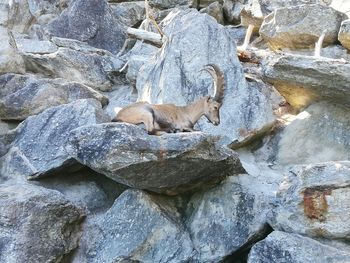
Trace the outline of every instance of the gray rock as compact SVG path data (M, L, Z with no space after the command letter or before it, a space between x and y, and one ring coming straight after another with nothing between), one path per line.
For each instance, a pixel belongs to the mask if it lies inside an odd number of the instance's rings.
M192 9L185 11L175 11L164 20L164 31L169 39L155 56L140 69L137 80L137 88L139 95L139 99L153 103L173 103L177 105L186 105L200 97L213 94L212 79L209 74L201 70L208 63L217 64L224 74L226 83L225 97L220 111L221 121L219 126L214 126L202 120L199 123L198 128L209 134L223 136L223 142L228 144L237 141L242 141L252 136L258 131L265 128L273 123L276 117L273 113L273 108L277 108L280 101L276 102L273 97L278 97L275 90L262 88L263 91L249 88L245 80L240 63L235 55L230 56L226 54L236 54L236 46L228 31L211 17L205 14L201 14Z
M244 5L245 1L228 0L224 0L223 5L223 10L225 18L229 23L235 24L239 24L240 22L240 18L241 12L244 7Z
M276 88L286 99L291 105L297 108L302 108L308 106L311 102L322 100L332 101L341 104L348 105L350 96L349 95L350 91L349 87L350 63L340 60L336 60L324 58L319 58L297 55L285 55L270 55L262 64L263 73L266 80L273 84Z
M81 163L100 173L104 174L120 183L139 189L145 189L161 193L174 194L222 180L226 175L239 173L244 171L236 154L228 148L218 146L215 138L199 132L190 133L167 134L160 136L148 135L145 130L132 124L116 123L108 123L99 125L85 126L72 131L66 148L70 155L77 159Z
M163 9L168 9L183 5L184 6L189 6L192 4L193 0L149 0L149 3L150 7L154 8Z
M278 231L274 231L265 239L255 244L252 248L248 258L248 263L291 263L345 263L349 261L350 254L349 251L344 251L321 243L313 239L295 234L290 234Z
M338 38L342 45L349 50L350 50L350 19L349 19L342 22L341 25L339 32Z
M8 124L0 120L0 157L4 155L8 150L12 141L13 141L15 136L10 132L10 128Z
M108 96L109 103L104 109L107 114L109 115L110 119L114 118L121 108L125 107L130 104L136 102L137 98L137 94L135 90L132 87L128 86L121 86L117 90L110 92L105 92L104 94L107 98Z
M62 12L57 18L48 24L44 30L51 36L76 39L80 41L85 42L92 46L102 49L106 49L115 54L120 50L125 40L124 27L118 19L113 15L113 11L105 0L98 1L90 0L77 0L70 3L69 7Z
M1 251L0 256L0 261L6 263L16 262L20 263L31 262L60 262L65 255L69 253L78 246L78 241L80 236L79 225L84 216L83 210L75 206L66 199L63 195L56 191L48 190L44 188L27 184L22 184L6 185L0 185L0 247Z
M157 202L157 198L139 190L127 190L117 199L111 208L98 223L100 231L95 238L95 243L90 249L87 262L188 262L191 258L193 251L192 243L189 235L185 230L181 223L181 219L179 214L174 207L167 205L163 202Z
M93 98L101 102L102 106L108 105L108 99L94 90L82 84L74 82L67 82L62 79L50 79L38 78L33 75L26 75L10 74L0 75L0 118L4 120L23 120L32 115L38 114L48 108L72 102L79 99Z
M27 39L23 38L24 39L16 39L16 42L19 53L23 53L44 54L53 53L57 51L57 46L49 41L40 41L31 39Z
M285 180L281 185L278 194L279 199L277 205L272 211L270 222L271 226L276 230L296 233L313 237L321 237L333 239L350 239L350 206L348 200L350 193L350 161L344 161L342 162L330 162L304 166L295 167L290 170Z
M331 2L330 6L335 9L346 14L350 17L350 2L346 0L331 0Z
M195 194L191 199L188 205L186 223L196 250L198 252L196 262L220 262L224 259L238 250L242 247L250 244L266 234L266 215L269 210L269 199L266 194L262 194L264 186L261 182L257 183L254 177L248 175L230 176L218 186L205 192Z
M350 140L348 133L350 126L350 122L348 114L348 107L343 107L336 104L324 103L318 103L310 106L302 112L292 121L286 126L281 134L277 150L277 162L284 165L299 164L306 164L333 161L350 160Z
M129 2L119 3L115 5L111 5L111 7L113 11L114 16L120 20L125 25L129 27L133 27L136 26L142 22L145 18L145 6L144 1L136 1L134 2Z
M27 118L16 130L16 137L9 152L0 159L0 175L16 180L25 177L32 179L40 177L52 173L58 172L60 169L69 167L75 163L74 159L65 152L64 145L70 131L78 127L85 125L106 122L110 118L103 113L100 103L92 98L86 100L78 100L69 104L53 107L46 110L38 115Z
M260 30L260 34L267 43L271 49L276 50L280 48L300 49L301 48L314 48L315 44L321 35L325 32L324 45L334 44L338 38L338 34L341 22L348 18L345 14L323 5L316 4L314 5L303 5L277 9L265 18Z
M215 18L218 23L223 24L224 24L223 7L219 2L216 2L212 3L207 7L200 10L201 13L205 13Z

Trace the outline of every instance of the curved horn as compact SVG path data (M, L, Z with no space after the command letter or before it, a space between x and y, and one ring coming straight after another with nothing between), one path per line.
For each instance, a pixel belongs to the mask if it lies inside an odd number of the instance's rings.
M207 64L203 70L206 70L212 77L214 82L214 86L215 92L213 100L218 101L216 102L222 103L224 97L225 83L224 75L217 65L213 64Z

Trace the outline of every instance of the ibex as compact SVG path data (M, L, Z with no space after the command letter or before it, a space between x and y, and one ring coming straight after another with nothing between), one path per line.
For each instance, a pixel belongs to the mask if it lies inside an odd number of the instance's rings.
M148 133L158 135L165 133L176 132L189 132L194 131L194 126L203 115L214 125L216 126L220 124L220 118L219 111L223 101L224 95L225 83L224 76L220 69L216 65L210 64L203 69L209 72L213 78L215 91L214 97L208 96L203 97L192 103L186 106L177 106L173 104L161 104L157 105L144 102L138 102L130 105L120 110L117 115L112 121L117 122L125 122L133 124L144 124Z

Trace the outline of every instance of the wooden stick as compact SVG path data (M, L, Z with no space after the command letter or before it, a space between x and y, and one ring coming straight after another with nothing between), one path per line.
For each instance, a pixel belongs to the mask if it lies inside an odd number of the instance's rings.
M147 31L145 30L132 28L128 28L127 31L128 36L131 38L139 39L140 40L144 40L144 41L152 44L159 47L162 46L163 42L162 36L159 34L152 32Z

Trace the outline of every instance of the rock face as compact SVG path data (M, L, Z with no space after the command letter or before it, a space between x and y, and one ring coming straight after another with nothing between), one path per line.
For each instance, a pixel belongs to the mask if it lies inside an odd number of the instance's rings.
M273 215L270 221L272 227L279 230L296 233L313 237L321 237L337 239L350 239L350 206L348 200L350 193L350 164L348 160L341 162L331 162L319 164L297 167L291 170L286 180L282 184L278 194L279 200L277 207L273 211Z
M81 163L100 173L104 174L120 183L139 189L145 189L161 193L174 194L204 185L211 181L216 182L223 179L226 175L239 173L244 171L235 153L227 148L218 146L214 138L201 133L189 133L167 134L160 136L148 135L144 129L131 124L111 124L106 124L82 127L72 131L67 148L68 152Z
M266 228L266 214L268 210L268 205L262 197L259 192L251 193L248 188L252 186L245 185L244 180L240 181L240 177L250 177L247 175L232 176L217 186L208 191L201 193L196 193L191 199L188 205L187 212L187 227L190 232L194 246L198 254L196 258L198 262L220 262L228 256L232 254L245 245L247 245L265 234Z
M338 38L342 45L349 50L350 50L350 19L343 21L340 28Z
M224 74L226 83L225 97L220 112L221 120L220 125L216 127L204 121L199 122L200 129L210 134L224 136L223 141L228 144L234 141L243 141L259 130L273 123L276 117L272 112L273 108L277 108L280 100L276 103L273 99L275 91L266 89L263 94L257 90L249 90L245 81L240 64L236 56L230 56L226 54L236 54L235 44L229 33L212 18L204 14L200 14L194 10L187 11L175 11L164 20L164 31L169 40L156 55L156 56L141 68L137 80L137 88L139 95L139 100L144 100L153 103L173 103L177 105L185 105L202 96L213 94L212 79L209 74L201 70L206 64L211 63L217 64ZM193 46L194 41L197 45Z
M50 173L56 172L64 167L68 167L75 163L73 159L65 152L64 147L65 142L70 131L80 126L91 124L100 123L108 121L109 117L103 113L100 103L92 99L87 100L78 100L70 104L53 107L44 111L41 114L27 118L16 130L16 137L8 153L0 159L0 175L14 179L22 177L32 178L37 178Z
M92 0L79 0L70 3L69 7L61 13L61 15L47 25L46 29L49 35L59 37L76 39L98 48L107 50L113 53L117 53L123 45L125 38L123 25L117 19L113 14L112 10L105 0L98 1Z
M336 42L341 22L347 18L346 15L329 7L321 5L302 5L294 7L282 8L276 10L265 18L259 32L263 39L267 42L271 49L276 50L282 48L298 49L305 48L314 48L315 44L320 36L325 32L324 45L328 45Z
M27 184L17 184L15 185L0 185L0 246L1 250L0 257L0 261L5 263L9 262L57 262L61 261L63 257L78 246L79 235L79 225L84 216L83 210L75 206L66 199L59 192L50 190L36 186L31 186Z
M211 16L215 18L219 24L224 24L223 7L219 2L215 2L213 3L212 3L207 7L200 10L201 13L206 13Z
M96 237L96 243L89 249L87 262L185 262L189 260L193 253L192 243L189 235L185 230L181 223L180 215L176 211L176 209L165 205L157 203L157 199L146 193L138 190L127 190L117 199L111 208L98 223L101 232Z
M23 120L29 116L38 114L48 108L55 106L72 102L78 99L92 98L100 101L103 106L107 105L108 99L92 89L84 85L73 82L67 82L62 79L57 79L53 80L37 78L32 75L9 74L0 75L0 118L4 120Z
M349 251L344 251L318 242L310 238L301 236L296 234L289 234L278 231L273 231L267 238L253 246L248 258L248 263L263 263L267 262L276 263L281 262L292 263L310 263L314 262L319 263L330 262L334 262L344 263L348 262L350 255Z
M315 58L306 56L294 55L272 55L263 61L263 70L264 78L275 86L278 90L287 100L290 104L297 108L301 108L306 106L315 101L322 100L335 101L339 104L348 105L350 90L348 85L350 73L350 64L344 61L321 58ZM333 79L337 79L336 83Z

